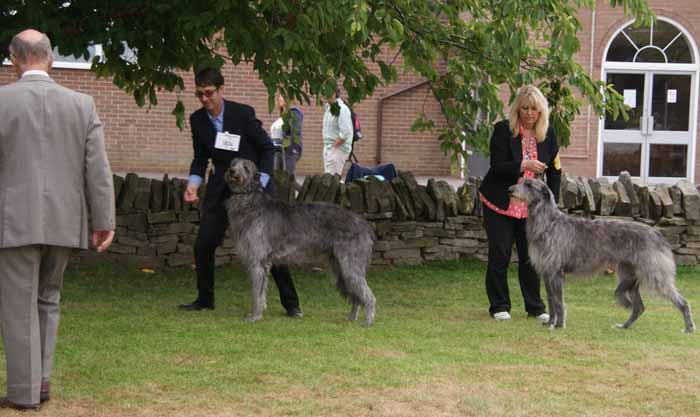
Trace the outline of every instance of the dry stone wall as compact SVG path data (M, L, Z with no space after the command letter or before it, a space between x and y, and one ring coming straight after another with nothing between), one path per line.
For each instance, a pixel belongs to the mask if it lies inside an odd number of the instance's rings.
M377 236L372 261L373 265L417 265L428 261L473 256L485 261L487 253L487 240L482 224L482 206L478 197L479 178L469 178L456 190L445 181L430 179L426 185L419 185L410 172L399 172L399 176L388 182L370 178L358 180L348 184L341 183L339 177L326 174L306 177L299 191L295 190L295 178L277 171L273 177L277 197L294 204L300 201L322 201L335 203L365 216L373 225ZM198 229L200 214L198 204L185 204L182 197L187 180L165 176L160 180L139 177L135 174L114 177L117 206L117 228L115 242L108 250L108 256L147 267L193 265L193 246ZM679 264L694 265L700 261L700 194L694 185L684 180L674 185L641 185L632 180L628 173L624 172L612 183L604 179L563 176L559 203L560 209L574 216L614 218L646 223L656 228L670 241ZM234 242L227 237L216 253L217 266L235 261ZM200 200L206 190L201 186Z

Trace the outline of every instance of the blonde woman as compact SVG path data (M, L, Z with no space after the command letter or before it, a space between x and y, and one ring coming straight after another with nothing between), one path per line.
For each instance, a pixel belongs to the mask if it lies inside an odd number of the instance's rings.
M553 131L549 126L549 108L546 98L536 86L524 86L519 90L518 95L511 108L509 119L496 123L490 142L490 168L480 188L480 198L484 205L484 222L489 244L488 261L486 277L486 290L490 304L489 311L495 320L509 320L511 305L507 280L507 271L511 255L513 242L515 242L519 260L518 270L520 286L527 314L545 323L549 318L540 295L540 280L529 261L525 227L527 215L527 206L525 202L509 199L508 188L525 178L545 175L547 184L558 199L561 173L558 154L559 147Z

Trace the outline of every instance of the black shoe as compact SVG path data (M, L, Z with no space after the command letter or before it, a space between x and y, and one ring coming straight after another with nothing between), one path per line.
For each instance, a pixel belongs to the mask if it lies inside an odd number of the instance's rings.
M178 306L179 309L187 311L198 311L207 309L212 310L214 310L214 303L205 304L198 301L195 301L189 304L182 304Z
M291 309L287 310L287 314L289 317L296 318L302 318L303 316L303 312L298 308L289 308Z
M50 384L48 380L44 380L41 385L40 392L40 403L42 403L46 402L50 400Z

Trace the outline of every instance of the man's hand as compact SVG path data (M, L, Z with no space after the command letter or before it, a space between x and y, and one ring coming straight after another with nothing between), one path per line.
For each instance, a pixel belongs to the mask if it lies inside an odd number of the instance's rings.
M333 146L335 148L339 148L341 146L345 143L345 140L341 139L342 138L337 138Z
M112 242L115 234L114 230L101 230L99 231L94 231L92 234L92 243L95 248L97 252L102 252L108 248Z
M188 183L188 184L184 193L183 198L186 203L195 203L199 201L198 195L197 194L198 186L194 185L195 184Z

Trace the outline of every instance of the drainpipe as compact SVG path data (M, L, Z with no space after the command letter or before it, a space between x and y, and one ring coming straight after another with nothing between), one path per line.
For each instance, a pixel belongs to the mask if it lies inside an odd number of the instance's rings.
M420 82L403 88L380 98L378 103L377 120L376 124L377 128L376 148L375 155L376 165L381 165L382 134L382 123L383 107L384 101L408 91L412 90L421 86L429 83L429 80L425 80Z
M591 29L590 44L589 67L589 76L593 79L594 53L594 49L596 26L596 15L595 4L591 11ZM591 154L590 151L591 127L591 123L592 105L588 103L587 111L586 122L586 152L585 157L589 158ZM601 151L600 149L597 151Z

